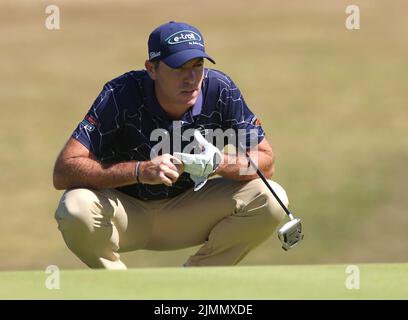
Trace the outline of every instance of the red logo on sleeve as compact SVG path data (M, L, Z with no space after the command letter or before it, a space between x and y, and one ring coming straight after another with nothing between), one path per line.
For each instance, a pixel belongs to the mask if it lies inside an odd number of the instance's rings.
M86 115L85 118L86 120L95 126L99 128L100 126L99 122L92 117L88 115Z
M252 124L256 126L260 126L261 124L260 119L259 121L258 117L254 116L251 121L251 125Z

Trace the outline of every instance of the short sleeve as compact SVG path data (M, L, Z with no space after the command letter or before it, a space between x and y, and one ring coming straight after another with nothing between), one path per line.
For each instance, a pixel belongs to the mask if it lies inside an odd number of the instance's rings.
M223 128L225 130L232 129L238 138L238 142L241 146L245 145L247 149L255 146L261 142L265 136L265 133L258 118L248 107L239 89L231 79L227 78L230 81L225 82L220 94L219 102L221 102L221 108Z
M95 100L90 109L71 136L76 139L92 152L98 159L111 147L115 137L120 129L121 115L118 98L114 87L109 83L104 86L102 91Z

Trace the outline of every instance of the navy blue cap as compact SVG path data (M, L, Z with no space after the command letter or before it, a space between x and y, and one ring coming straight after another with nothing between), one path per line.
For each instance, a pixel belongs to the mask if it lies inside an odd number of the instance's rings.
M198 29L185 23L171 21L158 27L150 34L148 42L148 52L150 61L161 60L167 65L173 68L178 68L190 60L196 58L205 58L209 60L213 63L215 62L205 51L203 36Z

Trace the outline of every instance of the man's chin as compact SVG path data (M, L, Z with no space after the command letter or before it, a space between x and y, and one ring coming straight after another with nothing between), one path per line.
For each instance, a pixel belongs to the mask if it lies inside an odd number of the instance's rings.
M187 99L183 99L183 103L188 107L189 107L193 106L196 102L198 97L194 97Z
M195 91L187 93L188 92L183 92L178 95L180 105L182 105L186 108L188 108L194 105L196 102L198 98L199 94L198 90L195 90Z
M196 103L197 99L198 98L193 98L195 99L191 99L187 104L190 108L191 107Z

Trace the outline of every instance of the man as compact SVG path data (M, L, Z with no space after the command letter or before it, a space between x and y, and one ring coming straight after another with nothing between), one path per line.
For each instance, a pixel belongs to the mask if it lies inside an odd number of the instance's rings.
M55 215L59 229L68 247L90 268L126 269L118 253L141 249L154 250L171 250L202 245L196 254L188 258L183 266L236 265L254 248L270 236L285 216L284 212L254 171L248 171L248 161L243 153L229 154L220 152L226 141L218 148L203 137L203 133L216 130L236 134L235 141L243 137L243 146L257 162L260 169L270 178L274 171L274 154L259 121L246 104L238 88L228 76L218 71L204 68L204 59L216 63L206 52L202 35L195 27L182 23L170 22L156 28L150 35L148 42L149 58L145 63L146 70L131 71L107 83L60 153L55 164L53 178L55 189L67 190L62 197ZM278 184L269 180L284 203L288 204L286 193ZM194 153L187 151L188 143L194 144ZM189 129L191 134L192 142L185 139Z

